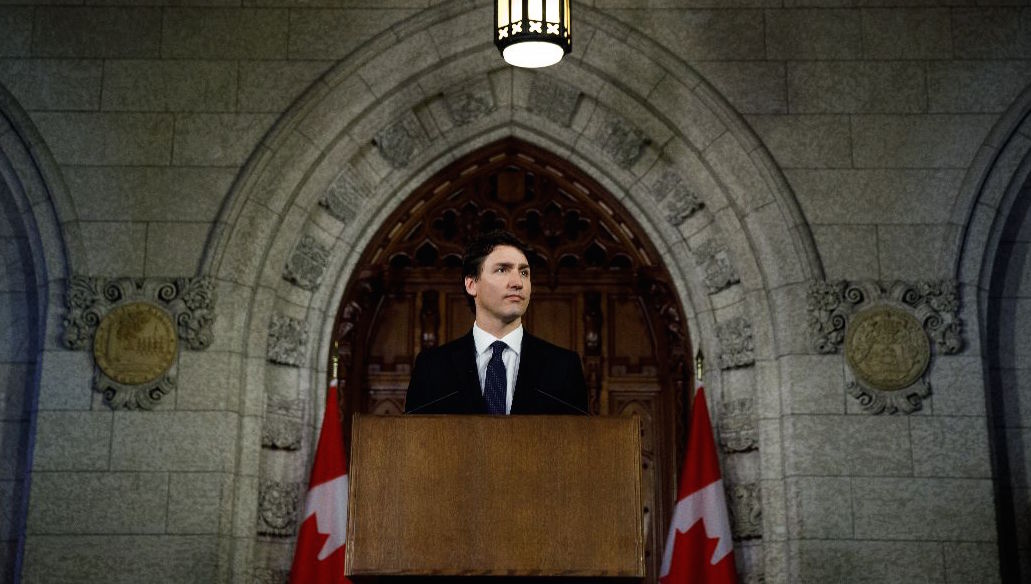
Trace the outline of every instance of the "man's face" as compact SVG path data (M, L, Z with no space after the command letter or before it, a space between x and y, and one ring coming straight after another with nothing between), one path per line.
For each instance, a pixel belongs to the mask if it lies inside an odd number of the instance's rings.
M526 256L516 248L500 244L485 258L478 278L465 277L465 285L467 293L474 297L477 321L483 325L501 324L506 325L519 320L527 309L531 293L530 270Z

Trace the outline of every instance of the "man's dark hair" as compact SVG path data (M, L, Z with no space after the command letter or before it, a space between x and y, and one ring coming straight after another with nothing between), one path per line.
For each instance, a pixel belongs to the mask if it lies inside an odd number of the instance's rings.
M485 258L499 246L508 246L516 248L525 256L529 258L528 248L514 234L503 230L494 230L474 238L467 247L463 259L462 281L464 291L464 282L466 277L478 279L481 274ZM471 309L475 310L475 303L472 296L466 295L467 300Z

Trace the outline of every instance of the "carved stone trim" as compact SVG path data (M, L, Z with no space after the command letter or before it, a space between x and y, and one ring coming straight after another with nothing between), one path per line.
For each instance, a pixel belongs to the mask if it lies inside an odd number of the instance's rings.
M275 363L300 367L304 362L304 357L308 340L308 333L305 327L304 321L279 314L274 314L270 324L268 343L268 360Z
M682 224L705 205L692 190L686 185L681 177L675 173L667 170L656 181L650 189L655 202L660 204L668 223L674 226L678 226Z
M732 532L735 540L740 540L762 538L762 513L761 486L758 482L749 484L733 485L729 492L729 508L732 524Z
M629 121L611 112L608 118L603 124L596 138L602 151L607 155L621 168L630 169L641 157L651 141L644 133Z
M714 238L704 242L694 250L696 265L703 266L705 274L704 279L705 286L710 294L714 294L740 282L740 278L732 262L727 245L718 239Z
M894 354L899 350L925 350L928 364L934 353L930 345L943 354L953 354L962 349L962 323L958 316L959 304L955 281L937 280L912 283L897 281L888 284L870 281L852 282L811 282L808 295L809 321L812 348L821 353L840 352L852 325L859 315L869 316L892 311L899 316L886 323L885 328L895 321L901 327L908 318L926 335L927 347L922 349L913 344L913 332L898 331L910 341L884 341L879 348ZM911 413L921 408L923 399L930 395L931 388L924 376L926 366L917 367L923 360L911 362L920 371L907 377L905 382L882 383L855 370L857 359L863 358L860 353L849 354L845 388L870 413Z
M720 369L729 369L753 365L755 361L754 342L751 324L744 317L736 317L717 325L717 337L719 341L721 352L718 360Z
M301 420L283 416L267 415L263 421L262 436L262 447L277 450L295 451L300 449L303 435L303 425Z
M468 90L445 95L444 100L453 121L459 126L467 125L487 115L496 109L495 100L489 84L485 82L468 88Z
M336 178L319 201L320 205L325 208L336 219L346 224L354 220L368 196L369 191L350 168L345 168Z
M330 251L310 235L304 235L293 252L284 269L283 278L306 290L315 290L321 282L322 277L328 265Z
M187 278L109 278L74 275L69 277L62 340L65 346L73 350L90 350L102 319L114 310L136 303L145 303L166 311L174 326L178 346L193 350L203 350L213 343L213 330L215 297L213 280L209 277ZM174 361L169 370L158 377L138 384L121 383L113 379L99 367L95 368L92 385L94 390L102 394L107 405L113 409L151 409L176 387L176 368Z
M258 534L282 537L295 536L298 512L300 507L302 484L294 482L281 482L267 479L263 479L259 486Z
M404 117L381 130L373 139L373 143L377 148L382 156L386 160L396 169L405 168L417 152L424 148L428 140L422 127L414 114L410 113Z
M548 119L553 122L566 127L570 126L580 97L580 92L575 88L562 84L543 74L537 74L530 88L528 99L528 106L529 110Z
M719 435L721 444L724 451L730 453L737 453L758 450L758 428L753 399L742 399L724 402L720 422L720 431Z

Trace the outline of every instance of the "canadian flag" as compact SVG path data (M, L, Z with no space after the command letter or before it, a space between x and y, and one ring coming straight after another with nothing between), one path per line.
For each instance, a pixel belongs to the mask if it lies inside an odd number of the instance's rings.
M662 584L736 584L737 579L728 511L703 387L699 386L696 392L678 497L665 547L659 580Z
M291 584L331 584L351 583L344 575L344 567L348 502L348 482L346 456L341 429L337 391L337 383L335 379L330 384L326 402L326 410L315 454L305 506L305 514L300 528L290 575Z

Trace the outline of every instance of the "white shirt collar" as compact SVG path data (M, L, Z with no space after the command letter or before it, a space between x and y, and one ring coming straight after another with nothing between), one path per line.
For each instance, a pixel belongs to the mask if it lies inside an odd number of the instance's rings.
M485 331L474 322L472 330L476 350L477 354L483 353L490 350L490 345L495 341L500 340L506 344L509 349L513 350L516 354L520 354L524 329L521 325L500 339Z

